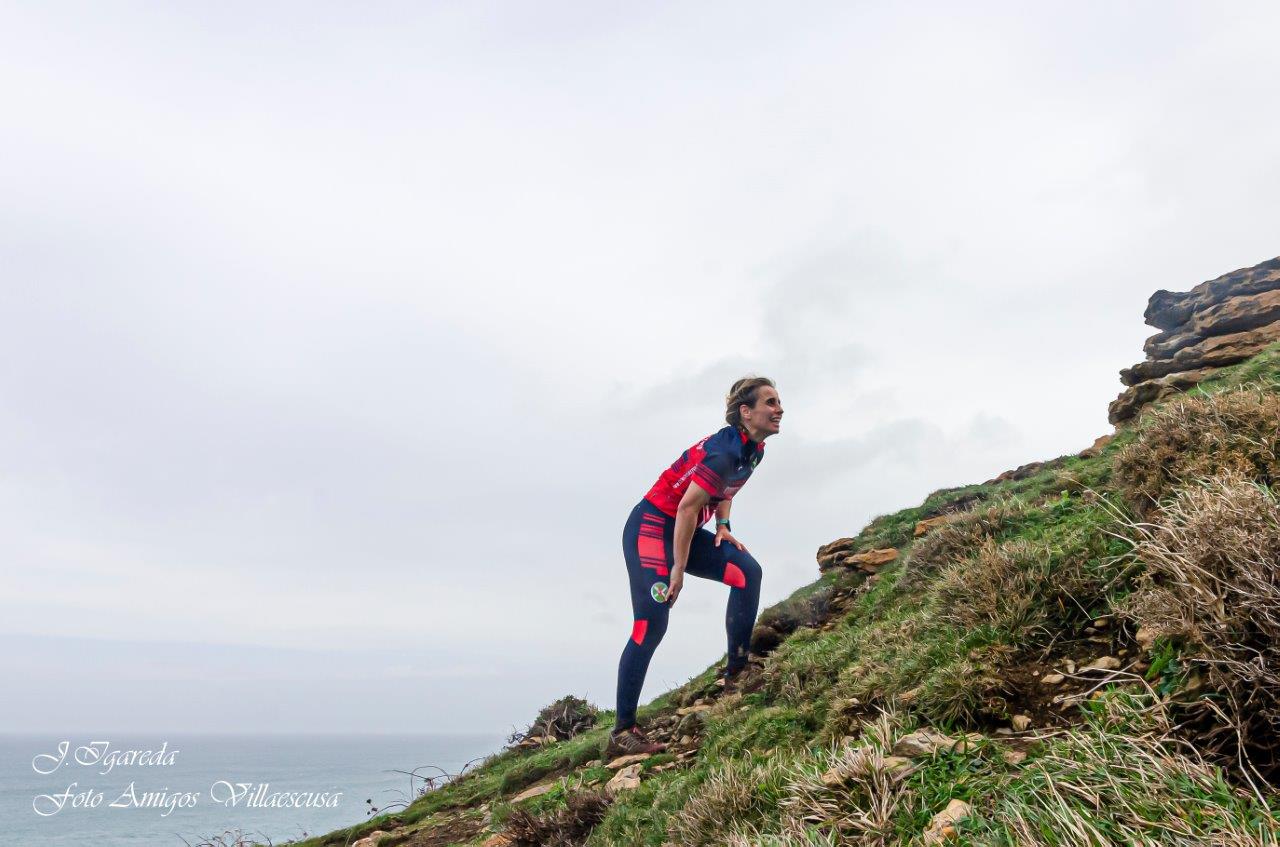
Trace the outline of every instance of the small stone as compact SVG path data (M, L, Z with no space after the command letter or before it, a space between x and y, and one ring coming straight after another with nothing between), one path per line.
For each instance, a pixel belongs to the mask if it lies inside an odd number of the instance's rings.
M386 831L377 830L362 838L355 842L351 847L376 847L378 843L389 835Z
M1152 627L1141 626L1135 634L1135 639L1144 651L1150 651L1158 637L1156 632Z
M1026 715L1019 714L1014 716L1011 721L1011 726L1015 732L1022 732L1028 729L1031 724L1031 718Z
M641 765L637 763L627 766L614 775L605 786L607 792L611 795L615 795L625 790L630 790L639 787L641 781L640 777Z
M922 835L922 842L927 845L936 845L957 837L955 826L958 822L968 817L972 811L970 804L958 799L952 799L945 809L935 815L931 822Z
M1012 766L1020 765L1027 758L1027 753L1020 750L1006 750L1001 755L1003 760L1008 764Z
M1063 674L1059 673L1051 673L1045 675L1040 681L1046 685L1056 685L1062 683L1065 678Z
M911 758L927 756L939 751L952 751L963 752L967 747L967 742L957 740L943 734L926 729L922 729L904 736L897 741L891 752L895 755Z
M1077 670L1077 665L1073 660L1069 659L1065 661L1066 672L1069 674L1075 674Z
M1109 670L1115 670L1120 668L1122 663L1117 658L1110 656L1101 656L1083 667L1086 669Z
M593 768L600 767L604 764L602 759L596 759L590 761L586 763L583 767L588 768Z
M1092 622L1093 626L1099 630L1107 629L1110 625L1110 620L1106 618L1100 618Z
M905 774L914 768L910 760L904 757L891 755L883 758L882 761L885 769L892 772Z
M708 711L712 708L711 705L702 700L698 700L694 705L686 707L677 708L677 715L684 716Z
M481 847L505 847L512 843L512 839L504 833L499 833L491 836L483 842Z
M948 514L925 519L918 522L915 527L913 533L913 537L919 537L924 535L940 524L946 522L949 518Z

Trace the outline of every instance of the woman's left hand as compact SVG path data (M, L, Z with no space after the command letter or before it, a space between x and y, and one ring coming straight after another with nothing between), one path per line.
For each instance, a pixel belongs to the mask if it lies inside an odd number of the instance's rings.
M739 550L746 551L744 545L735 538L723 525L717 528L715 539L715 546L719 546L722 539L727 541L735 546Z

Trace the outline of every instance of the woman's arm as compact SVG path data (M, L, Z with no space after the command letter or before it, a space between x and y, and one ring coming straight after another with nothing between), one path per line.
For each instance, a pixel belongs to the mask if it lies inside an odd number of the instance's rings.
M692 539L701 511L710 500L710 494L698 485L692 483L687 488L678 506L674 531L673 571L682 574L686 568Z
M733 544L739 550L745 551L746 549L730 532L728 527L718 523L720 519L728 519L730 514L731 500L727 499L717 504L716 511L717 524L715 530L716 539L715 543L718 547L722 540L726 540Z
M667 605L672 607L682 588L684 571L687 565L691 543L698 519L703 508L710 500L710 493L695 484L690 484L686 490L677 508L674 531L673 568L668 580Z

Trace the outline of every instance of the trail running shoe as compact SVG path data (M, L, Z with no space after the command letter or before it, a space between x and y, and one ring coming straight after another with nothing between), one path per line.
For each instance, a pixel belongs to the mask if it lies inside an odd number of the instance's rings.
M719 696L726 695L740 690L744 674L741 669L732 674L722 671L715 681L715 693Z
M641 753L655 754L665 751L668 746L664 743L651 741L638 726L634 725L619 732L611 733L604 752L605 759L610 759L625 755Z

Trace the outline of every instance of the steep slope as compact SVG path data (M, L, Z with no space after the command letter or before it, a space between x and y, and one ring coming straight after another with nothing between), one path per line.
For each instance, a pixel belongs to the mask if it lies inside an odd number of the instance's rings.
M753 637L751 670L740 690L721 694L713 683L715 666L640 709L639 721L673 746L661 755L609 762L599 759L613 715L568 699L543 714L523 740L393 815L305 843L379 845L512 844L677 845L978 844L1279 844L1280 599L1280 344L1271 344L1244 361L1204 375L1190 391L1144 404L1127 424L1080 453L1024 466L985 483L934 492L918 506L876 518L859 533L818 549L819 579L762 613Z

